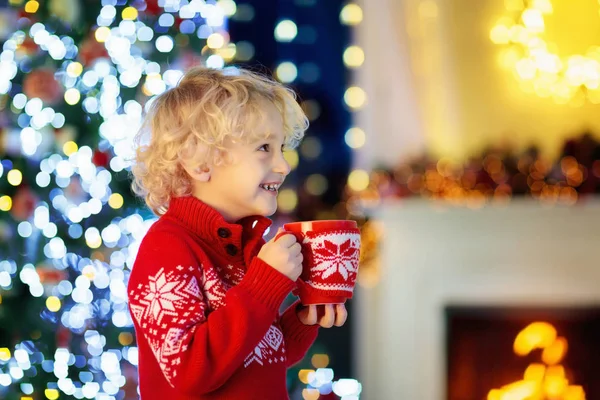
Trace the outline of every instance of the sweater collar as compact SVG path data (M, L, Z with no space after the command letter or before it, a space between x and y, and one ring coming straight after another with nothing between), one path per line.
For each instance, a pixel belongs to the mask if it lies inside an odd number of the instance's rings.
M259 215L245 217L234 223L228 223L217 210L193 196L173 197L164 216L177 221L205 241L211 243L211 247L219 253L233 261L244 262L249 265L251 259L259 249L266 230L273 223L269 218Z

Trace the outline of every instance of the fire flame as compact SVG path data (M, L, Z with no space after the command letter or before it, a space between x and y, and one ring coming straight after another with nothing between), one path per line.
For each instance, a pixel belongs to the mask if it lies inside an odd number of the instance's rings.
M554 326L546 322L534 322L529 325L517 335L513 347L516 354L522 356L526 356L536 349L542 349L541 359L543 363L532 363L527 367L522 380L506 385L499 389L493 389L488 393L487 400L585 400L585 393L582 387L577 385L570 385L565 375L565 369L560 363L565 357L568 347L567 339L557 336L557 331Z

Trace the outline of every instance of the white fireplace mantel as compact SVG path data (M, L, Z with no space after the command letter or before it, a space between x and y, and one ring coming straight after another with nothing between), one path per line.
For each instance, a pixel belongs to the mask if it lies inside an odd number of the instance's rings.
M517 200L504 207L489 206L478 210L448 207L442 209L424 201L413 200L382 206L374 216L385 224L381 257L381 279L373 289L357 288L354 303L354 313L351 319L354 325L357 377L364 387L361 399L446 400L445 331L443 311L446 305L547 306L577 306L600 305L600 201L594 200L576 206L547 208L535 201Z

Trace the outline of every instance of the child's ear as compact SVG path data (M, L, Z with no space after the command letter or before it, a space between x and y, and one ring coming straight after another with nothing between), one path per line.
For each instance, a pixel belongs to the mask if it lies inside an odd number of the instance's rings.
M209 182L211 174L211 169L205 164L199 166L187 165L184 164L183 167L193 180L203 182Z

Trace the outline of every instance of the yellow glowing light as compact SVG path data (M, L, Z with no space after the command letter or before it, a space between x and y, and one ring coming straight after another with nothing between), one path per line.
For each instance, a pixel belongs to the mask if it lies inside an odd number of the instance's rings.
M302 396L303 400L315 400L319 399L320 395L320 393L318 389L303 389L302 394Z
M352 190L357 191L361 191L367 188L369 184L369 175L367 171L359 169L356 169L351 172L348 177L348 185Z
M535 381L540 382L543 380L546 369L546 367L542 364L535 363L528 366L524 374L524 380L529 381Z
M533 8L538 10L544 14L550 14L553 12L553 8L550 0L533 0L531 6Z
M96 270L94 266L92 265L88 265L82 269L82 275L86 277L91 281L95 279L96 274Z
M37 1L31 0L32 1L28 1L25 5L25 12L30 13L35 13L37 12L39 8L39 4Z
M276 25L274 33L275 39L280 42L291 42L297 35L297 26L293 21L289 20L282 20Z
M542 353L542 361L548 365L552 365L560 363L566 354L568 346L567 340L562 337L558 337L552 344L544 349Z
M75 88L70 88L65 92L64 97L66 103L70 105L74 105L78 103L81 97L80 92Z
M561 397L567 388L569 382L565 378L561 377L557 377L547 376L543 383L543 389L546 395L547 396L552 399L559 398Z
M574 385L570 385L572 386L568 386L563 395L564 400L585 400L585 393L582 387L583 386Z
M305 158L312 159L316 159L321 155L322 151L322 145L320 140L316 137L311 136L304 139L301 145L300 151Z
M329 356L326 354L314 354L311 359L311 362L314 368L326 368L329 364Z
M360 148L364 146L366 141L366 135L364 131L360 128L356 127L352 127L346 132L345 137L345 141L348 146L354 149Z
M297 168L299 163L299 156L297 151L295 150L284 151L284 158L290 166L290 169L293 170Z
M236 45L233 43L229 43L228 45L224 47L217 50L217 54L221 56L225 61L230 61L234 59L236 55L237 50L236 49Z
M343 60L346 66L353 68L359 67L363 64L365 57L364 52L361 47L353 45L348 47L343 54Z
M487 400L501 400L502 392L501 390L496 389L492 389L488 394Z
M207 46L210 48L214 49L218 49L224 46L225 42L225 38L219 33L212 33L207 39Z
M316 372L314 371L316 370L308 369L301 369L298 374L299 379L302 383L307 384L309 384L309 374Z
M55 400L59 398L59 394L58 390L54 389L46 389L44 393L47 399L51 400Z
M113 193L109 198L109 199L108 203L110 207L114 209L118 209L122 207L124 203L124 201L123 196L118 193Z
M22 400L35 400L31 397L27 396L23 396L19 399Z
M490 38L494 44L507 44L510 42L509 31L508 27L507 27L503 25L497 25L491 30L490 34Z
M107 27L99 27L95 32L95 39L99 42L101 43L106 41L110 35L110 29Z
M99 248L102 244L102 240L100 236L96 236L96 237L90 239L86 239L86 243L88 246L89 247L93 249Z
M237 10L237 6L234 0L220 0L217 2L217 6L221 8L226 16L230 17L234 15L235 14Z
M352 3L350 3L343 7L340 13L340 20L342 24L349 25L357 25L362 21L363 17L363 12L359 5Z
M328 183L326 177L320 174L311 174L306 180L304 186L308 193L315 196L319 196L326 192L328 188Z
M493 389L488 393L487 398L487 400L501 400L503 392L501 390L497 389Z
M507 400L526 399L532 396L537 392L538 388L538 383L530 381L520 381L507 385L502 388L503 392L504 392L501 398L503 400Z
M528 326L517 335L514 344L514 350L516 354L523 356L529 354L533 349L540 348L545 348L551 345L556 339L557 333L555 328L551 324L544 322L534 322Z
M22 180L22 175L21 171L16 169L13 169L7 173L7 179L9 183L13 186L17 186L21 184Z
M135 20L138 16L138 12L136 8L132 7L125 7L122 12L122 16L123 20Z
M560 365L554 365L548 367L546 373L546 378L550 377L557 378L565 378L565 371L564 366Z
M69 156L74 153L78 151L78 146L75 142L71 141L67 141L63 146L63 151L65 155Z
M356 109L363 107L366 101L366 95L365 91L361 88L356 86L354 86L347 89L344 95L344 100L347 105L351 108Z
M73 62L68 65L68 66L66 70L68 75L72 77L76 77L80 76L83 70L83 67L81 63L77 62Z
M543 17L541 11L534 9L528 9L523 12L521 17L526 28L536 31L542 32L545 26Z
M50 311L55 312L59 311L61 307L61 302L59 298L55 296L51 296L46 299L46 306Z
M12 207L12 198L7 195L3 195L5 196L0 197L0 210L3 211L9 211Z
M298 199L297 195L295 191L291 189L284 189L279 192L277 199L278 207L280 211L285 212L291 212L296 208L298 203Z
M133 336L131 333L127 332L121 332L118 337L119 342L121 345L126 346L131 345L133 342Z
M298 73L297 68L295 64L291 62L281 62L276 69L276 75L277 79L284 83L289 83L293 82L296 78Z
M9 361L11 357L11 353L9 349L5 347L4 348L0 348L0 361L5 361L3 362Z
M505 6L508 11L521 13L518 21L510 21L508 17L502 17L490 31L490 38L493 43L506 46L505 49L511 52L501 54L501 66L513 70L523 91L545 98L552 98L556 104L568 104L574 107L580 107L584 105L586 99L595 104L600 102L594 90L600 87L600 60L597 46L591 46L585 53L562 57L557 54L556 46L545 41L546 27L544 16L554 12L551 0L533 0L526 3L522 0L505 0Z
M510 11L522 11L525 7L524 0L504 0L506 9Z

